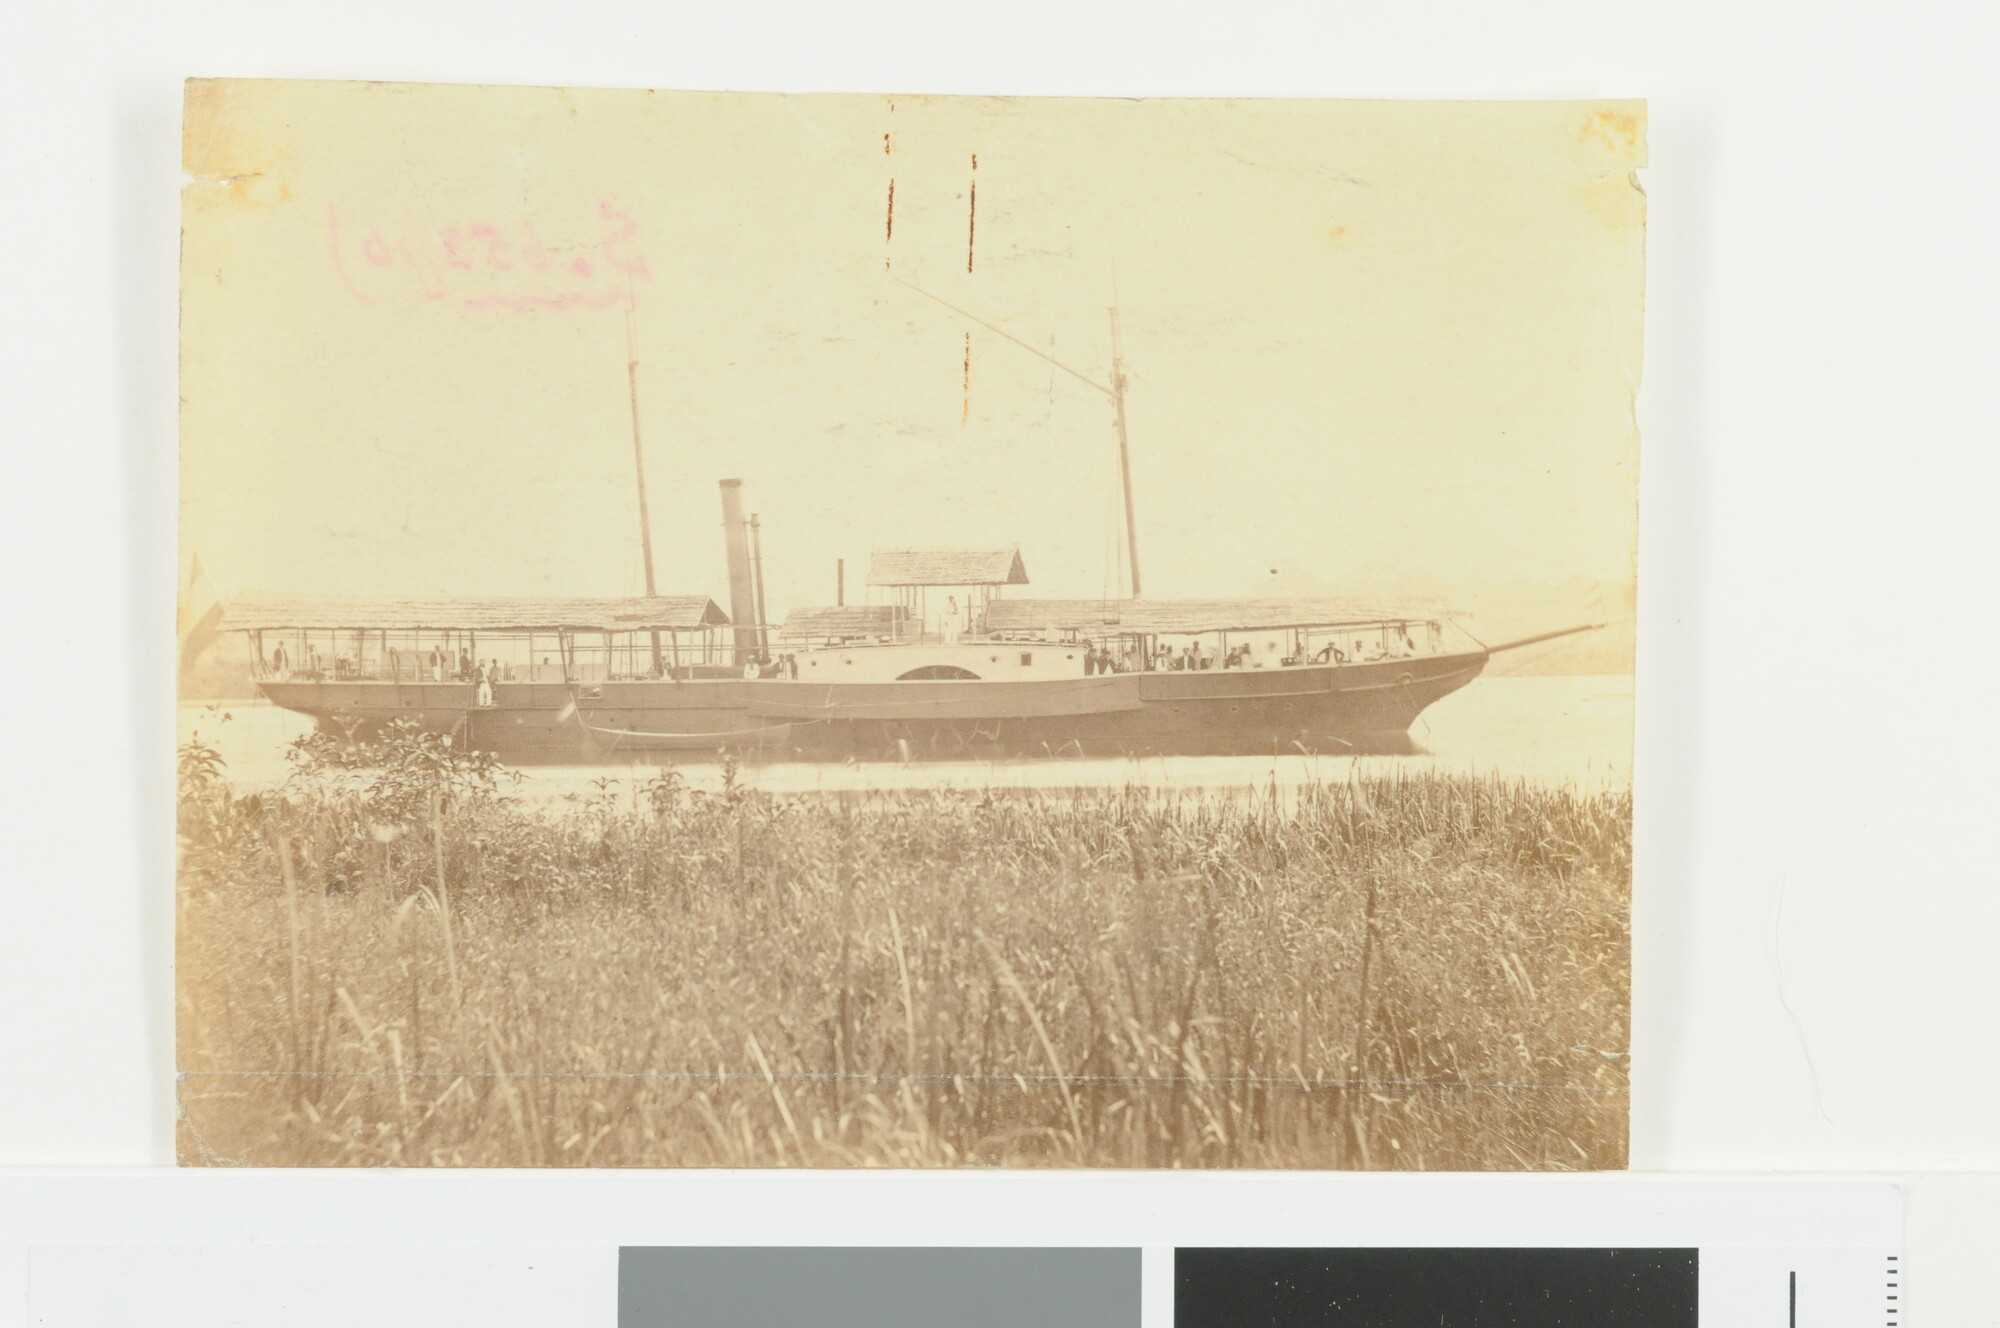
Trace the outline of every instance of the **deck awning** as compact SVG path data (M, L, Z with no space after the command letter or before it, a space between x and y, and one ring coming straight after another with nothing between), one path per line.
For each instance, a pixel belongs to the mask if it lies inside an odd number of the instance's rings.
M692 631L729 625L729 618L710 597L698 595L615 598L525 597L521 598L308 596L249 592L234 597L224 607L221 630L553 631L576 630L616 632L642 630Z
M1172 600L1065 600L999 599L986 607L986 630L991 633L1064 631L1193 635L1209 632L1271 630L1310 627L1347 627L1396 622L1419 622L1451 616L1440 604L1408 603L1392 605L1345 599L1317 598L1310 599Z
M882 550L872 553L867 584L894 587L931 586L1021 585L1029 583L1018 549L1009 548L994 550Z
M851 605L838 606L802 607L789 612L779 632L780 639L791 640L835 639L847 640L895 635L907 615L900 605Z

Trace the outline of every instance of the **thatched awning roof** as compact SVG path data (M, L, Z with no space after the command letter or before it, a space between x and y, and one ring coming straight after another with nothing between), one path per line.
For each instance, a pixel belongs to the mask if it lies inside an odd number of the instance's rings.
M905 610L895 605L851 605L842 606L804 607L792 610L787 616L779 634L782 639L793 640L828 639L854 639L894 635L906 616Z
M883 550L872 553L867 584L882 586L1026 585L1029 580L1017 548L992 550Z
M601 631L690 630L726 626L730 619L712 599L702 595L613 598L535 597L474 598L464 597L313 596L249 592L233 597L224 608L221 630L288 629L534 631L579 630Z
M1376 623L1425 621L1449 615L1441 606L1422 604L1389 605L1344 599L1089 600L1006 599L993 601L986 609L986 630L992 633L1074 630L1088 632L1115 632L1189 635L1221 631L1273 630L1300 627L1357 626Z

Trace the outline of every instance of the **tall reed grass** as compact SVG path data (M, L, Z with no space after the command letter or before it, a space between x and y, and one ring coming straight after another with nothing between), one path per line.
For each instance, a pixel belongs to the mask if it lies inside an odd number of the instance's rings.
M524 805L479 780L391 800L336 780L301 780L281 793L237 797L220 777L183 780L178 954L181 1157L189 1164L467 1166L1002 1166L1581 1169L1624 1165L1630 797L1428 773L1221 795L1139 788L1038 793L903 792L815 796L689 793L669 777L551 805Z

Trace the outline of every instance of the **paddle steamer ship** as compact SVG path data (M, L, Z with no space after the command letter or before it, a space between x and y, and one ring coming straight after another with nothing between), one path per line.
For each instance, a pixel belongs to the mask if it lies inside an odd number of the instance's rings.
M763 603L758 517L745 515L740 480L721 481L731 611L702 595L655 595L637 404L637 359L630 356L635 467L647 596L627 599L386 600L243 596L228 604L224 626L248 634L257 686L274 704L312 717L325 732L361 735L400 718L521 764L670 759L727 754L777 760L965 759L979 757L1307 753L1409 750L1409 728L1427 706L1476 679L1493 653L1585 630L1582 626L1487 648L1436 612L1384 611L1326 600L1161 601L1142 597L1116 310L1111 321L1112 374L1103 384L990 323L946 306L1109 397L1118 446L1129 597L1085 601L1013 598L1028 577L1018 550L892 551L875 555L868 582L881 603L837 604L794 610L774 632Z
M737 486L724 481L735 618L705 595L619 599L349 600L246 595L230 603L224 625L249 635L258 688L277 705L312 717L326 732L361 735L401 718L520 763L597 762L717 756L804 760L951 759L1039 756L1312 753L1407 750L1410 725L1429 704L1475 680L1493 653L1565 633L1487 648L1441 617L1356 614L1355 606L1328 600L1045 600L1006 595L1028 578L1018 551L894 551L875 554L869 580L890 602L794 609L775 630L762 619Z

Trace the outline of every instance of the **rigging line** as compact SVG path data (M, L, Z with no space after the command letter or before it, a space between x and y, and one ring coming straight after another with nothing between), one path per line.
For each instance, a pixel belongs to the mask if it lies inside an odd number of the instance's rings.
M1115 450L1108 465L1114 482L1107 497L1107 537L1110 548L1109 564L1111 573L1105 602L1121 597L1125 581L1124 537L1125 531L1117 483L1120 477Z
M1111 503L1112 557L1114 572L1111 589L1113 597L1122 597L1127 576L1126 563L1126 545L1130 538L1126 513L1117 496L1120 490L1114 488ZM1122 488L1123 482L1123 468L1114 452L1112 469Z
M1493 677L1519 676L1532 666L1562 653L1574 644L1572 640L1565 639L1541 643L1539 648L1531 647L1525 652L1500 661L1493 667Z
M892 279L960 315L1046 361L1107 396L1115 398L1116 394L1113 388L1101 383L1057 360L1029 343L901 277L892 275Z

